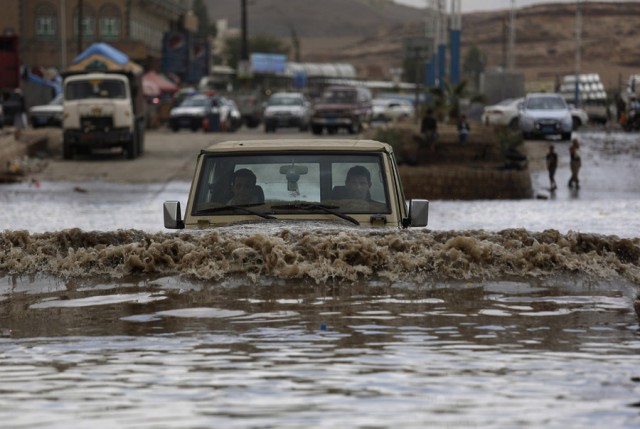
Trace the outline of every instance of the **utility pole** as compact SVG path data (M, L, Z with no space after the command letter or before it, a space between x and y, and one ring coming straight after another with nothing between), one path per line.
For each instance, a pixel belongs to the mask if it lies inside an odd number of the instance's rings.
M515 69L515 51L516 29L516 21L515 0L511 0L510 22L509 25L509 40L507 62L507 70L513 72Z
M66 23L66 0L61 0L60 15L60 70L64 70L66 68L67 62Z
M575 85L574 104L576 107L580 107L580 79L579 79L581 71L581 56L582 34L582 0L576 0L576 43L575 66Z
M83 0L78 0L78 8L77 31L77 47L78 55L82 52L82 48L83 26Z
M461 80L460 77L460 48L462 24L461 9L461 0L452 0L451 5L450 52L450 82L455 85L459 84Z
M249 57L248 53L247 30L247 4L246 0L241 0L241 30L242 34L241 43L241 61L248 61Z

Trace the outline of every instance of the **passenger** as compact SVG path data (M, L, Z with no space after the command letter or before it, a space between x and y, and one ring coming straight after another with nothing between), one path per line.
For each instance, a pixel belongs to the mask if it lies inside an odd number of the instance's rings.
M226 204L231 205L259 204L263 202L263 200L256 190L257 188L256 184L257 179L254 173L248 169L240 169L234 172L231 185L232 185L233 197Z
M371 182L371 175L368 169L363 166L354 166L349 169L346 178L345 182L344 195L340 197L343 199L359 199L369 201L371 200L370 192Z

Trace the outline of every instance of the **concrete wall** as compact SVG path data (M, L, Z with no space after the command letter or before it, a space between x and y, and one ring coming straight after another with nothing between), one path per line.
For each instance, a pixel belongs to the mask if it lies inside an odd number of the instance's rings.
M523 199L533 197L530 173L527 169L521 170L510 170L490 169L455 166L400 166L400 173L406 198L422 198L433 200Z

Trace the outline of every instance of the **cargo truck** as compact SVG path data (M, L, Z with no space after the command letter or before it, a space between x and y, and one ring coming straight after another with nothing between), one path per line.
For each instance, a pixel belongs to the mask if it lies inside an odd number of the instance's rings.
M63 74L63 159L71 159L77 154L87 154L99 149L121 148L126 158L133 159L142 154L144 150L145 103L142 84L143 70L141 66L129 60L128 56L105 43L96 43L75 58L72 64Z

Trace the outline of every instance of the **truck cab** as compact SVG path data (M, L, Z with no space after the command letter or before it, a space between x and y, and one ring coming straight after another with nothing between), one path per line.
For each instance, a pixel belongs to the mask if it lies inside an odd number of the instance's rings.
M426 226L428 219L428 201L420 199L406 201L392 148L387 144L371 140L295 140L234 141L219 143L201 151L198 157L184 216L179 201L164 202L164 226L169 229L203 229L239 223L261 221L334 221L365 227L390 227L401 228Z

